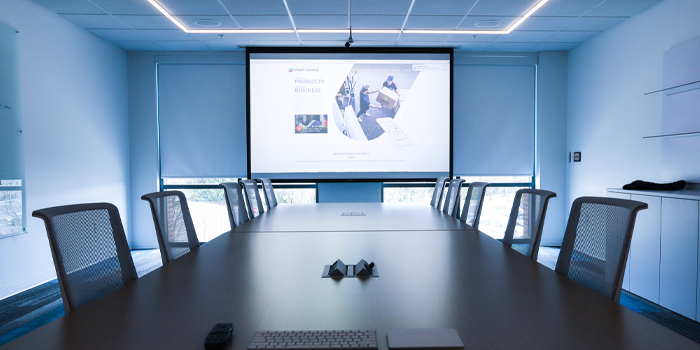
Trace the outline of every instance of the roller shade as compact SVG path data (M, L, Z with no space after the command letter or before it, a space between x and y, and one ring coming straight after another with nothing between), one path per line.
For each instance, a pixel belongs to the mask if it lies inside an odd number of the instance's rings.
M246 70L244 64L158 64L158 101L160 137L161 177L245 177L247 172L246 111Z
M454 64L453 104L453 170L455 175L485 176L490 175L532 175L534 160L535 73L535 65L519 66L458 65Z

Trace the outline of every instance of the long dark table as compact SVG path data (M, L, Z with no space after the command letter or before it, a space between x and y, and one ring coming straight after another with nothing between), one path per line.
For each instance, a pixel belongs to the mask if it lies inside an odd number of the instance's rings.
M273 209L248 222L236 228L234 232L281 232L378 231L409 231L432 230L456 230L473 229L468 224L450 218L437 209L425 204L402 203L398 204L376 203L317 203L315 204L280 204ZM350 213L361 213L365 215L346 215Z
M308 330L365 329L376 330L380 349L387 349L386 330L398 328L456 328L467 349L541 348L546 349L673 349L698 348L697 344L621 306L504 246L499 242L475 230L466 228L461 230L326 232L236 232L226 233L163 267L79 309L9 343L1 349L202 349L204 338L215 323L234 322L233 349L244 349L257 330ZM363 280L352 278L336 280L321 277L323 266L339 258L352 265L362 258L376 263L380 277ZM443 221L455 220L443 215Z

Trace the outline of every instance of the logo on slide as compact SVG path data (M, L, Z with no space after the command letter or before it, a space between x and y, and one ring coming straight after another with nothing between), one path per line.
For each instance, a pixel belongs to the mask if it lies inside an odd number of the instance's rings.
M301 126L297 126L296 128L297 132L301 132L302 131L302 127Z
M293 72L293 68L290 67L289 70L289 72Z

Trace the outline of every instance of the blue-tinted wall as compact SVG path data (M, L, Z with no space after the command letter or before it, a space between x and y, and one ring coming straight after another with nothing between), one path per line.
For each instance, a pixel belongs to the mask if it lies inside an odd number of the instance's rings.
M120 210L125 227L129 228L129 147L126 68L126 52L29 0L2 0L0 4L0 20L19 30L19 77L21 89L25 163L27 216L35 209L68 204L104 201L114 203ZM28 234L0 239L0 299L55 277L55 271L44 225L40 219L28 217Z

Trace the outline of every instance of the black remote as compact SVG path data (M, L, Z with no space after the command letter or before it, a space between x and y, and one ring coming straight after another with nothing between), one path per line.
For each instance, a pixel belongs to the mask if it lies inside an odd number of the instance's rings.
M215 325L207 336L204 345L205 349L223 349L226 343L230 338L234 327L232 323L220 323Z

